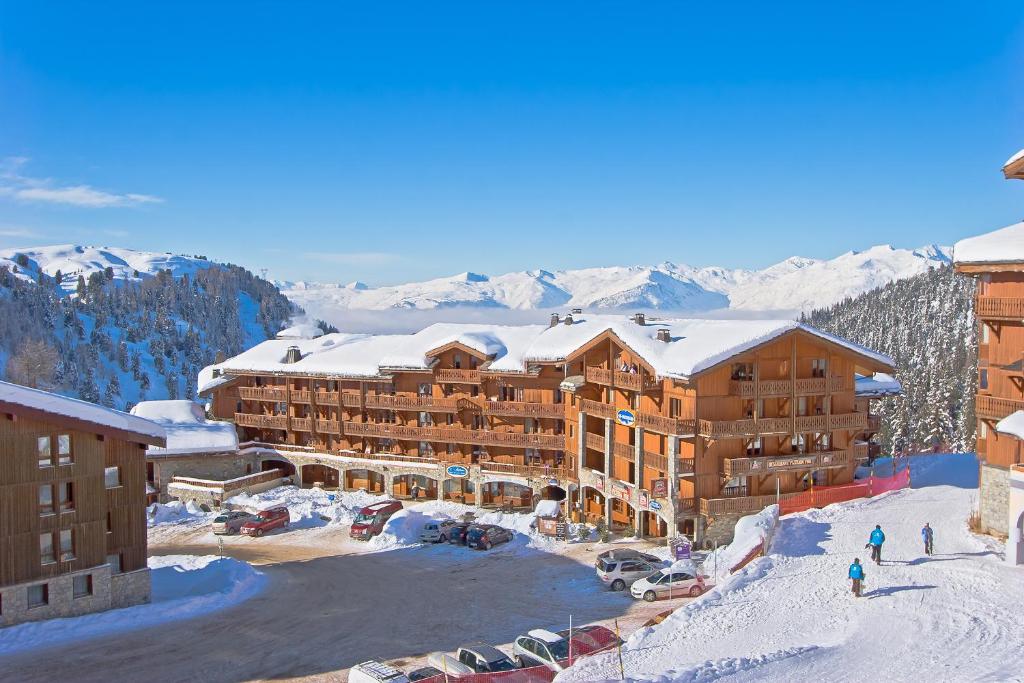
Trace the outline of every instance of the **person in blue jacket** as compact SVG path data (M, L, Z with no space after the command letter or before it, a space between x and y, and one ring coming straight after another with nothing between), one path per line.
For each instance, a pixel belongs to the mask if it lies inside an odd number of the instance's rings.
M870 546L872 559L880 566L881 561L881 553L882 545L885 540L885 536L881 529L880 525L876 525L875 529L871 533L869 539L868 546Z
M852 582L852 591L855 597L861 597L862 585L865 575L863 568L860 562L859 558L855 558L854 562L850 565L848 575Z
M926 555L930 555L933 554L933 531L929 524L927 521L921 531L922 538Z

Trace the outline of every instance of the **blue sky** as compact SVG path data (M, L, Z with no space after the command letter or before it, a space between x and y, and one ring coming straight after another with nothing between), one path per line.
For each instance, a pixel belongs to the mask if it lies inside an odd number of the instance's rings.
M908 247L952 241L1024 218L1024 183L1003 181L998 167L1024 143L1024 10L1018 2L704 3L517 2L513 3L43 3L0 1L0 246L79 242L208 255L290 279L390 283L473 270L485 273L671 261L759 268L795 254L824 258L879 243Z

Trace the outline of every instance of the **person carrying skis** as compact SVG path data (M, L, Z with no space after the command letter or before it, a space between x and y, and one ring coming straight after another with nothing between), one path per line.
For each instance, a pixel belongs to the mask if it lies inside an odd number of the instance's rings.
M933 531L927 521L921 531L922 538L926 555L933 555Z
M865 575L863 568L858 557L854 561L849 567L848 576L852 582L852 591L855 597L861 597L862 585Z
M885 536L881 529L880 525L876 525L875 529L871 532L868 544L871 550L871 557L879 566L881 562L881 553L882 545L885 540Z

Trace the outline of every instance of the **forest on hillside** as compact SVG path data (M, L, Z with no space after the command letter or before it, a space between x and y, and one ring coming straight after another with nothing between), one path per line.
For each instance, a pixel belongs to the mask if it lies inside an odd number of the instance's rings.
M74 295L63 292L54 278L40 274L37 281L23 279L6 267L0 267L0 372L5 379L126 410L138 400L195 397L197 372L220 354L230 356L272 336L295 314L301 312L272 285L239 266L223 265L176 278L167 270L139 280L115 279L109 270L91 273L87 279L79 274Z
M974 398L977 378L977 343L973 312L974 280L956 274L951 266L943 266L910 278L901 280L803 316L802 321L887 354L893 358L904 390L902 395L881 400L879 411L884 425L880 435L884 453L939 449L961 452L974 450L975 429Z

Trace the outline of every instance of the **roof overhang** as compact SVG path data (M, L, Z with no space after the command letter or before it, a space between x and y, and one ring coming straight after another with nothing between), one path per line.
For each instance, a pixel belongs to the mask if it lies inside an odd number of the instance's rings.
M1024 180L1024 155L1023 155L1016 158L1005 165L1002 170L1006 179L1020 179Z
M129 442L162 447L166 446L166 438L149 434L116 428L99 423L0 400L0 414L5 414L57 425L75 431L99 434L105 437L120 439Z

